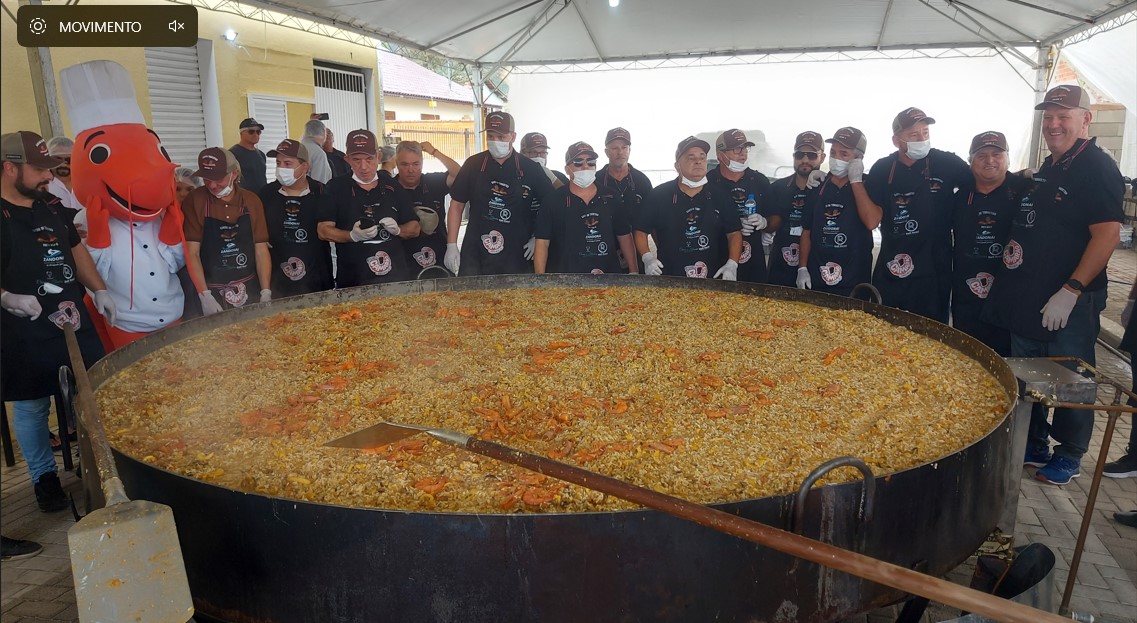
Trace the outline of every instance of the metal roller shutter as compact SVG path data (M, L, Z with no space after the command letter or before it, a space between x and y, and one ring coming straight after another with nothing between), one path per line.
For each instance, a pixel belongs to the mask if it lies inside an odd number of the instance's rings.
M363 73L315 65L314 70L316 112L327 112L330 118L324 124L333 131L337 148L342 148L348 132L358 129L367 128L366 90Z
M258 145L259 149L266 153L276 148L284 138L289 138L288 133L287 104L285 100L281 99L250 95L249 100L249 114L265 127ZM267 158L266 167L266 173L268 180L275 180L275 158Z
M147 79L151 102L152 128L160 137L163 145L174 162L186 166L195 166L199 152L207 146L198 52L196 47L183 48L145 48Z

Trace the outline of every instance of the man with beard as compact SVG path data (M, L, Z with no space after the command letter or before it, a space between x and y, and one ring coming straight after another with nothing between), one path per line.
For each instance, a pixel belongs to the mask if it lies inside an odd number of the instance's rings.
M623 209L629 223L635 224L639 208L652 188L652 184L645 174L635 168L629 163L631 143L629 131L621 127L610 129L606 135L604 151L609 162L598 170L596 183L598 188L610 191L621 196ZM621 252L621 268L634 262L639 270L639 258L624 258Z
M405 240L404 244L408 257L408 263L416 273L431 266L439 266L445 254L447 238L445 198L461 167L458 163L428 142L402 141L396 147L395 159L398 171L394 181L404 192L395 194L398 200L407 202L419 217L420 233L418 237ZM423 152L438 159L447 168L446 172L422 173Z
M718 188L707 184L707 154L711 145L691 135L680 142L675 154L676 179L654 188L646 200L634 226L634 240L647 274L710 278L709 267L718 263L724 255L728 258L712 276L732 281L737 280L738 261L742 250L741 224L735 206ZM654 238L657 250L652 253L648 243L648 234ZM724 254L721 248L725 243L727 250Z
M64 162L50 155L43 139L31 131L4 134L0 139L3 160L0 187L0 380L4 401L13 401L15 433L25 459L40 511L52 512L66 509L70 504L62 489L49 439L48 421L51 397L58 391L58 369L70 363L63 330L69 326L76 332L85 365L90 366L103 356L104 350L84 302L85 288L92 290L95 309L113 324L116 312L114 302L72 223L61 216L47 187L54 169Z
M749 148L754 146L740 129L731 129L720 134L716 140L718 166L707 174L708 181L719 188L736 205L743 238L739 263L738 280L756 283L766 283L767 273L764 253L761 244L761 235L767 231L776 231L781 219L770 211L770 182L765 175L748 167Z
M48 153L53 157L61 159L62 163L53 170L53 179L49 182L47 190L60 200L60 204L70 215L72 219L83 207L75 195L72 187L71 172L71 155L73 148L73 141L69 138L61 136L51 138L47 142Z
M772 183L774 211L782 216L782 224L771 234L768 280L770 284L795 288L799 265L801 237L805 207L816 196L816 191L808 186L810 174L819 169L825 158L822 136L818 132L808 131L800 133L795 140L793 158L795 173Z
M286 139L267 155L276 159L276 181L266 185L259 195L264 208L272 259L271 289L278 298L334 289L330 244L319 239L317 228L318 208L324 186L308 176L308 152L305 146L294 140Z

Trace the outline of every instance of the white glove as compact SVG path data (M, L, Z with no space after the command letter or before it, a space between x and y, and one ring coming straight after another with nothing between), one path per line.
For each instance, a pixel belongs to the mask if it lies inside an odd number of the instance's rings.
M360 229L360 222L356 221L354 224L350 233L350 237L353 242L360 242L373 239L378 233L378 224L367 229Z
M397 222L391 217L386 217L379 220L377 226L381 226L388 231L391 235L396 236L400 235L401 229Z
M0 307L18 317L27 317L34 321L39 317L42 312L42 308L36 296L32 295L26 295L13 293L5 290L0 296Z
M863 183L864 167L864 163L862 158L855 158L849 162L847 176L850 183Z
M809 175L807 179L807 188L816 188L824 181L826 174L819 170L814 170Z
M1129 299L1126 304L1122 312L1121 317L1121 322L1123 326L1127 326L1129 322L1134 309L1135 303L1137 300L1133 299Z
M456 243L448 243L447 246L444 257L444 265L450 272L456 275L458 274L460 263L460 252Z
M762 235L762 245L765 247L771 247L774 241L775 233L765 232Z
M271 289L265 289L260 290L260 303L270 302L272 299L272 294Z
M759 214L753 214L741 218L741 230L744 236L749 236L756 230L764 229L767 223L766 219Z
M107 290L104 289L93 292L93 299L96 309L107 321L112 326L114 325L117 313L116 306L111 296Z
M201 302L203 315L208 316L223 311L221 306L214 297L210 289L199 293L199 297Z
M797 271L796 284L799 289L812 289L811 278L807 267L799 267Z
M1062 287L1051 297L1041 310L1043 315L1042 325L1052 332L1066 327L1069 316L1078 299L1078 294Z
M715 273L714 278L718 278L721 277L725 281L737 281L737 276L738 264L736 261L728 259L726 263Z
M662 275L663 265L656 257L655 253L648 251L641 256L644 266L644 275L657 276Z
M535 237L531 237L529 241L524 245L524 256L526 260L532 260L534 256L535 250Z

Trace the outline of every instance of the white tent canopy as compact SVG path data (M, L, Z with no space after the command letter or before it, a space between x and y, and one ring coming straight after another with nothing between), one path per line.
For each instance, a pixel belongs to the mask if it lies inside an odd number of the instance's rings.
M252 4L272 8L456 59L482 65L535 65L610 62L658 58L743 55L832 50L877 50L929 48L991 48L1003 50L1047 46L1134 9L1135 0L808 0L708 0L622 0L617 7L610 7L608 0L429 0L252 0Z

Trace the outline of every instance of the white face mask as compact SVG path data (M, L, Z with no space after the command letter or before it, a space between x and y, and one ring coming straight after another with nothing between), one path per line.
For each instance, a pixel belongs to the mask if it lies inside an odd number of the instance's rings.
M906 153L908 157L914 160L919 160L929 156L931 145L930 139L926 141L912 142L906 142Z
M543 167L547 165L546 158L544 157L535 157L530 159L537 163Z
M510 143L503 141L488 141L487 143L488 149L492 157L496 159L504 158L509 155L511 148Z
M845 177L848 172L849 161L842 160L834 158L830 160L830 172L837 177Z
M296 183L297 179L295 175L295 169L277 167L276 170L276 179L284 186L290 186Z
M233 193L233 180L231 180L229 184L224 188L218 192L213 194L216 198L223 199Z
M579 187L585 188L593 184L595 180L596 174L596 170L582 170L573 172L573 183Z
M681 183L686 186L693 188L697 188L702 186L706 184L707 180L705 176L697 181L693 181L681 175Z
M746 171L748 167L746 162L739 162L731 160L727 162L727 166L730 171L738 173Z
M373 174L371 179L366 181L361 179L354 172L352 175L352 179L358 183L362 185L367 185L373 183L377 180L377 174Z

